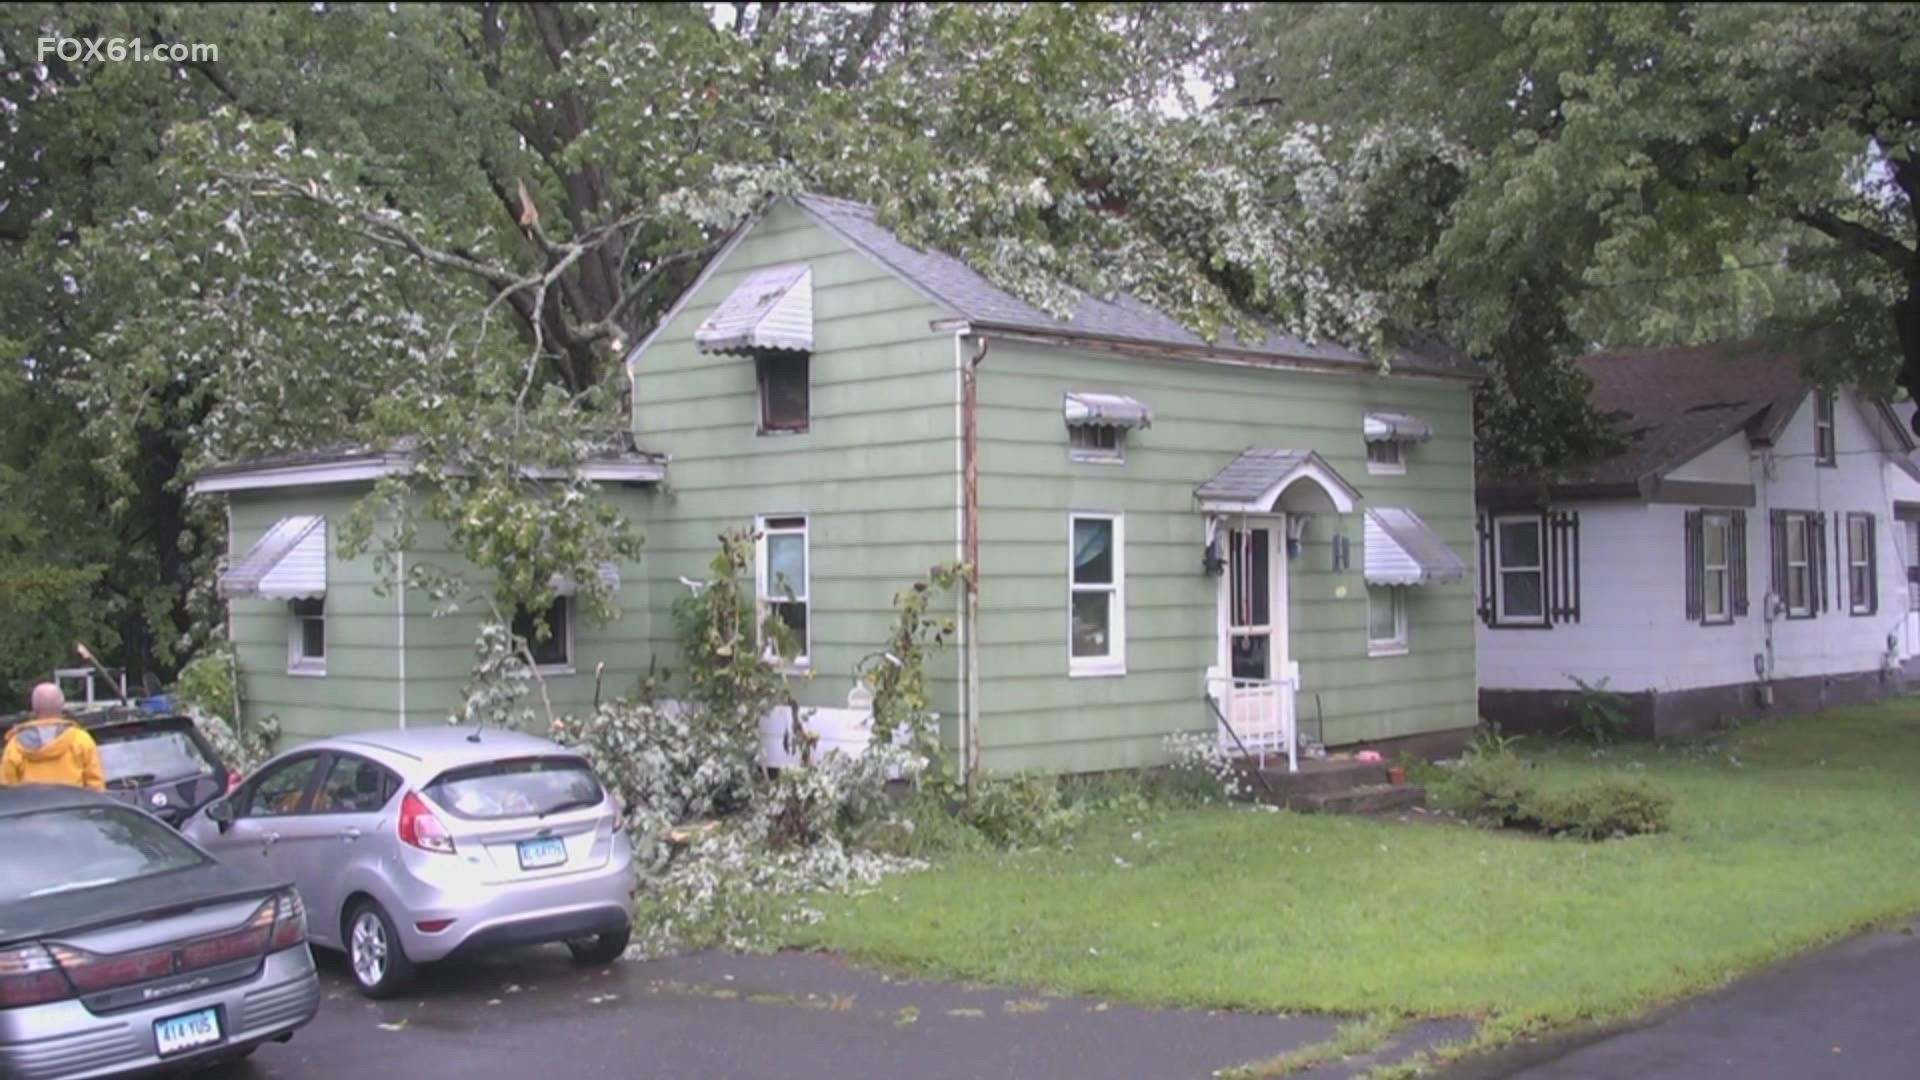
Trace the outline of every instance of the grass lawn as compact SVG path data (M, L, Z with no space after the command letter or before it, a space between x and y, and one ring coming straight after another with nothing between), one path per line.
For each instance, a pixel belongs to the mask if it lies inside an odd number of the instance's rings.
M1703 747L1546 748L1535 753L1546 785L1623 767L1642 773L1675 796L1674 831L1664 835L1592 844L1497 834L1461 827L1231 809L1169 812L1140 821L1096 820L1066 850L956 857L925 873L886 881L874 894L824 901L825 921L792 931L792 944L839 950L858 960L914 973L1081 993L1134 1002L1360 1014L1495 1016L1525 1025L1617 1016L1716 985L1752 968L1869 923L1920 910L1920 699L1755 725Z

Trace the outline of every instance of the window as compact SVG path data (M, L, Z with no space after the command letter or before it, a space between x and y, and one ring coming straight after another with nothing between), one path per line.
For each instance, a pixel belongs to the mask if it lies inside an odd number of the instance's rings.
M287 816L301 812L305 794L313 778L320 759L317 755L309 754L285 761L272 767L257 777L244 797L244 805L235 807L239 816L254 817Z
M1496 602L1498 619L1503 623L1546 624L1543 520L1536 516L1495 519Z
M1855 615L1870 615L1877 612L1877 580L1875 530L1875 517L1866 513L1850 513L1846 517L1849 600L1849 613Z
M578 757L555 755L490 762L453 769L434 779L423 791L433 802L455 816L473 821L547 815L598 806L605 798L605 791L586 762Z
M1746 564L1747 560L1745 512L1738 510L1698 510L1685 513L1685 546L1686 618L1704 625L1726 625L1747 614Z
M756 366L760 403L760 433L802 433L809 430L810 414L809 353L757 353Z
M1074 461L1102 463L1124 463L1126 429L1118 426L1087 424L1076 424L1069 427L1070 445L1070 459Z
M1811 517L1806 514L1789 513L1784 516L1784 557L1785 577L1783 598L1788 618L1808 618L1814 616L1816 578L1813 566L1813 551L1817 536Z
M1396 440L1367 441L1367 472L1372 475L1400 475L1406 472L1404 453L1404 443Z
M9 851L33 853L31 858L9 858L7 875L0 876L0 903L8 904L61 893L79 893L170 874L207 864L209 859L166 824L135 810L120 806L91 804L56 808L8 816L6 826ZM74 903L90 913L94 905L86 901L58 901L62 905Z
M289 601L290 621L288 670L290 674L324 675L326 670L326 639L324 598L308 598Z
M547 609L536 617L534 613L523 610L516 612L511 625L511 632L525 643L536 667L544 671L564 672L573 669L572 634L573 598L557 595Z
M1920 521L1910 520L1901 522L1906 543L1905 555L1909 605L1909 611L1920 611Z
M791 634L794 653L790 660L797 668L810 665L810 605L808 525L805 516L761 517L758 524L756 583L761 619L776 618ZM776 653L773 642L765 642L769 655Z
M314 813L375 813L385 806L398 790L398 780L393 774L374 762L358 757L342 755L334 758L316 799Z
M1366 592L1368 607L1368 652L1370 656L1404 655L1408 650L1408 638L1406 604L1406 592L1405 588L1369 585Z
M1814 412L1815 458L1818 466L1837 467L1837 445L1835 435L1835 394L1829 391L1817 391L1814 396L1815 407Z
M1070 518L1070 675L1108 675L1125 674L1123 521L1119 515L1082 514Z

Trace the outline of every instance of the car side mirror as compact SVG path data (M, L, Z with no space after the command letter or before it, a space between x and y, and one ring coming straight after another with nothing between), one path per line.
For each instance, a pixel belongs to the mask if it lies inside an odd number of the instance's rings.
M235 819L235 809L230 799L222 798L215 801L208 806L206 812L208 819L215 823L221 833L227 832Z

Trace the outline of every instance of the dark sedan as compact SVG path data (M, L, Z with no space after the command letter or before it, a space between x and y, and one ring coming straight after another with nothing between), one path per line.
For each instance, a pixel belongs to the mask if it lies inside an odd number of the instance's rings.
M265 1041L284 1041L315 1016L320 992L306 937L305 910L295 889L222 864L157 819L105 795L76 788L31 785L0 788L0 834L6 841L5 873L0 875L0 1076L30 1080L110 1077L186 1068L248 1054Z

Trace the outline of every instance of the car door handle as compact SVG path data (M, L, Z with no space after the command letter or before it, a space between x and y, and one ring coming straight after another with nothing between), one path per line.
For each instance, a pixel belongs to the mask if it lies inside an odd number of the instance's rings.
M344 842L350 843L358 840L362 835L362 831L356 827L348 827L341 835Z

